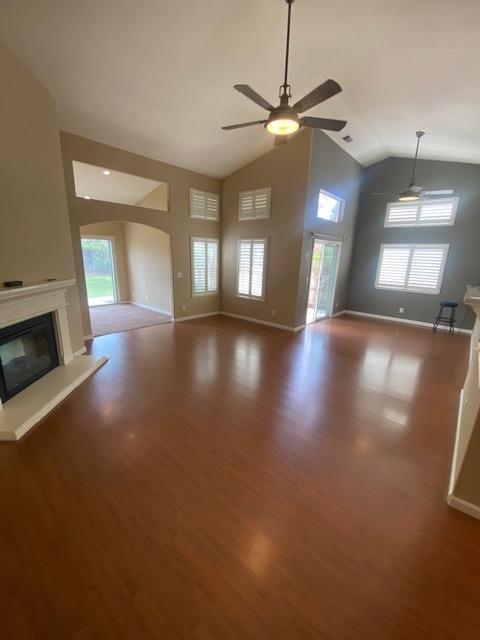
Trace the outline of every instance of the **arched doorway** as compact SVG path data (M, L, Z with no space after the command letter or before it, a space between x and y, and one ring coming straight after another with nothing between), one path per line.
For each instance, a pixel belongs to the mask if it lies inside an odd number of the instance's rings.
M80 235L85 283L91 327L93 336L103 335L142 327L171 322L173 314L172 260L170 238L169 234L153 227L136 222L122 221L106 221L80 226Z

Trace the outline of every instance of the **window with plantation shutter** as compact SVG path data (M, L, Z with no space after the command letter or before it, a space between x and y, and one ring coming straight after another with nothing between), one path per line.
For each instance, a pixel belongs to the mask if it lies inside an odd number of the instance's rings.
M219 221L219 195L190 188L190 217L216 221Z
M438 245L428 244L385 244L381 246L375 288L433 294L439 294L441 287L449 245L445 244Z
M385 227L404 227L427 226L450 226L454 225L455 221L459 197L449 197L447 198L421 198L417 201L413 202L395 202L387 204L387 210L385 220Z
M264 294L265 273L266 259L266 247L267 243L266 239L246 239L238 241L237 293L238 296L256 299L264 299Z
M218 293L218 239L203 238L193 237L191 241L192 284L192 293L194 296Z
M239 193L239 220L265 219L270 217L270 207L271 191L270 187L249 191L244 191Z

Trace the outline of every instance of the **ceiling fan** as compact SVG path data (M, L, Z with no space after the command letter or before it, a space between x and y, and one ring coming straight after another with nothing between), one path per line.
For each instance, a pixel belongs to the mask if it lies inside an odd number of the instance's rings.
M421 186L416 185L415 180L415 176L416 164L418 155L420 140L426 133L423 131L417 131L416 133L417 141L415 154L412 166L412 171L410 179L408 188L400 193L398 196L398 200L404 202L414 201L418 200L422 194L424 190Z
M338 83L330 79L317 87L292 106L288 103L292 96L291 87L288 81L288 72L290 41L291 10L294 0L286 0L288 7L286 50L285 60L284 81L279 90L280 103L277 107L273 106L248 85L242 84L234 85L235 89L264 109L270 112L267 119L221 127L225 130L230 130L263 124L268 131L276 136L275 145L286 143L288 140L287 136L294 133L301 127L308 127L334 131L339 131L345 127L347 121L316 117L300 117L299 115L339 93L342 89Z

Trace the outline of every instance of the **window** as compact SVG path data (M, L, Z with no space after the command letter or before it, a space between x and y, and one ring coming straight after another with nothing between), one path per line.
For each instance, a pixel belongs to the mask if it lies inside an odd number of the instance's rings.
M394 202L387 205L385 221L385 227L403 227L426 226L443 226L454 225L458 203L458 197L449 197L447 198L423 198L414 202Z
M264 299L264 293L266 253L267 239L247 239L238 241L238 258L237 281L237 296L246 297L256 299Z
M81 242L84 270L87 292L88 306L95 306L107 304L113 304L117 302L115 275L115 263L113 238L98 236L81 236Z
M340 221L343 214L344 200L326 192L325 190L320 190L318 201L317 218L319 218L336 223Z
M218 293L218 239L214 239L193 237L191 241L192 286L192 295L196 296L201 295L214 294Z
M202 191L191 188L190 191L190 217L216 221L219 221L219 195L212 193Z
M244 191L239 193L239 220L265 219L270 217L270 209L271 191L270 187L249 191Z
M440 292L449 245L443 244L439 245L427 244L383 244L381 248L376 280L376 288L393 290L435 294Z

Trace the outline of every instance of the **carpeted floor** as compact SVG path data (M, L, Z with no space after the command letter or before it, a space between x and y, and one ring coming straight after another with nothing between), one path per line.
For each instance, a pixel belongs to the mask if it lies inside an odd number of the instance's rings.
M171 322L170 316L131 304L114 304L92 307L89 308L92 327L92 332L94 336L109 334L149 326Z

